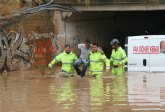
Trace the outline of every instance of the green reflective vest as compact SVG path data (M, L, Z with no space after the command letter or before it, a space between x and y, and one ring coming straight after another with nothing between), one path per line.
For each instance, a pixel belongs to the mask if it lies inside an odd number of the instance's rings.
M73 75L74 74L74 70L73 63L75 61L78 59L76 55L72 52L68 54L65 52L64 52L60 54L55 57L49 65L50 66L56 65L55 64L55 63L60 62L62 62L62 68L60 68L69 74L69 75Z
M112 70L112 74L115 75L123 75L124 71L124 68L125 64L128 60L128 59L124 50L123 50L120 46L116 52L113 48L111 56L110 61L112 64L112 66L114 66ZM119 67L114 67L117 65Z
M91 51L89 56L90 64L89 69L91 74L94 75L94 74L98 75L102 75L102 74L104 67L104 62L106 65L107 70L109 67L110 69L110 62L109 61L104 54L98 51L94 53L92 52Z

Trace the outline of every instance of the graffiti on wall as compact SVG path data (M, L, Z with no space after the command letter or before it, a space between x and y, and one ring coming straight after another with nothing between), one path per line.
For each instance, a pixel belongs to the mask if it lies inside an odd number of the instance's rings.
M55 34L51 33L47 33L39 34L33 32L30 34L29 35L27 42L28 40L28 45L29 43L33 45L33 51L32 55L33 54L31 63L33 67L39 67L43 66L43 67L48 65L48 64L52 59L55 56L56 52L59 48L58 43L57 45L57 41L55 37Z
M18 33L14 31L10 31L7 35L5 31L1 30L0 33L0 73L1 73L6 70L7 72L15 69L15 67L19 64L20 64L21 60L23 63L27 63L30 62L32 54L31 51L30 47L25 44L25 40L23 36L23 29L22 26L19 30L19 33Z
M10 71L21 69L26 66L29 65L28 68L34 68L36 67L43 68L47 67L48 64L56 55L57 54L62 51L62 42L61 38L57 38L57 36L53 33L46 33L40 34L32 32L25 38L23 35L23 27L21 27L18 33L14 31L10 31L9 34L2 30L0 32L0 73L4 72L5 71L9 72Z
M32 53L31 66L34 68L39 68L39 69L41 73L41 74L45 74L45 71L48 65L56 55L57 54L60 52L62 47L60 43L59 43L60 38L56 38L58 37L53 33L46 33L40 34L32 32L30 33L29 34L29 35L27 39L27 43L30 47L32 44L33 48Z

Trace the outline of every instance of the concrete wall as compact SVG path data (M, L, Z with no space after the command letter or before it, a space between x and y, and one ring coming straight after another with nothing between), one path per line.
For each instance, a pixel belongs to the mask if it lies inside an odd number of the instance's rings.
M4 29L6 36L2 35L1 34L4 34L4 32L0 32L0 38L1 37L3 37L2 40L6 40L6 44L9 46L7 50L11 54L9 56L4 53L6 50L1 49L4 46L3 43L0 43L0 49L2 52L0 52L0 59L1 63L0 68L0 73L1 73L6 69L7 71L20 69L26 67L23 65L32 65L31 67L40 67L42 71L46 69L49 62L53 59L55 55L59 54L62 50L65 43L65 37L64 39L65 34L64 27L64 23L62 19L61 12L59 11L44 11L40 13L39 13L19 22L12 25ZM23 31L21 34L21 38L23 42L20 41L20 46L16 48L12 51L12 47L10 44L10 39L8 35L12 31L16 32L14 33L11 36L12 43L14 46L16 39L17 41L17 36L16 37L15 33L17 34L18 30L22 25ZM12 54L15 49L18 51L14 54ZM13 58L14 56L14 60L11 60L11 56ZM29 60L25 60L26 56ZM25 55L29 54L28 56ZM28 47L27 48L27 49L24 48ZM6 57L7 61L5 59Z
M114 29L110 29L110 25L109 27L110 24L112 28L113 28L113 23L108 21L109 20L95 20L89 21L91 20L85 20L87 21L71 22L66 23L66 27L67 31L66 29L67 42L72 44L74 41L72 40L77 40L78 42L82 42L87 38L91 39L93 41L91 42L96 42L105 43L108 38L110 38L109 36L112 30L113 31ZM75 39L76 38L78 39Z
M26 19L16 23L6 28L5 30L11 31L11 30L15 31L19 31L18 30L20 27L21 25L24 29L24 35L26 36L32 31L36 32L37 33L46 33L53 32L53 33L55 32L54 27L53 20L54 12L46 11L41 12L43 13L39 13L30 17Z

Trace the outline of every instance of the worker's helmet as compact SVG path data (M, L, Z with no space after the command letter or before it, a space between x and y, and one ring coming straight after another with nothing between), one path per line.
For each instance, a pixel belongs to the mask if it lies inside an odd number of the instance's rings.
M111 47L112 45L116 46L119 46L120 44L119 40L117 39L113 39L110 43Z

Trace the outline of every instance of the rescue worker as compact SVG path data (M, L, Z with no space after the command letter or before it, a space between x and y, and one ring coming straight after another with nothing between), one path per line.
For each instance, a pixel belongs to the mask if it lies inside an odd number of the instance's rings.
M92 46L92 50L89 55L90 64L89 67L90 73L92 76L96 76L96 78L98 78L102 77L102 75L104 67L104 62L106 65L106 70L108 71L110 68L110 62L109 61L103 53L104 52L100 52L98 49L98 44L96 43L95 42Z
M54 63L61 62L62 62L62 68L60 69L62 69L60 73L60 75L67 76L74 76L74 70L73 63L78 59L76 55L71 51L71 46L68 44L67 43L64 47L64 52L63 52L55 57L49 64L48 67L50 68L54 67L52 66L56 64Z
M91 46L90 41L89 39L86 39L84 43L85 44L78 44L78 48L80 51L80 58L76 61L75 61L73 65L74 65L74 67L78 75L81 75L79 76L84 77L88 66L89 64L89 58L88 60ZM79 65L83 64L82 70L80 70L79 66L81 66Z
M123 75L125 70L124 71L125 64L128 60L128 59L125 52L121 47L118 39L113 39L110 43L112 47L113 50L112 51L110 61L112 68L113 66L112 70L112 74L115 75L119 76Z

